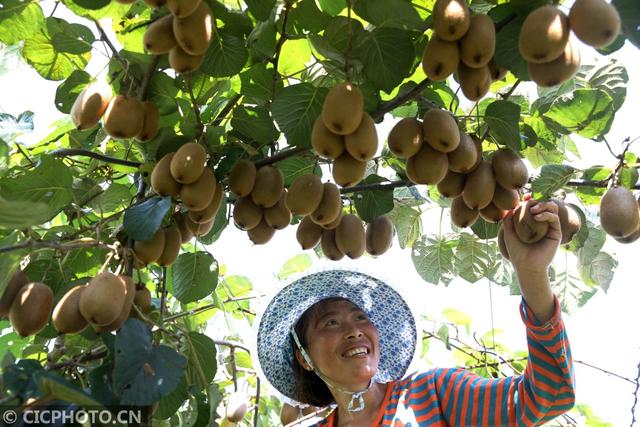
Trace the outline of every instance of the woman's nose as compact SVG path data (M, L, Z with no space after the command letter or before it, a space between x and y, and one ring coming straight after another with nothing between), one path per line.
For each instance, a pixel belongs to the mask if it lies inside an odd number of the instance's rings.
M363 333L359 327L354 324L350 324L347 328L346 333L346 335L345 335L347 339L354 339L363 336Z

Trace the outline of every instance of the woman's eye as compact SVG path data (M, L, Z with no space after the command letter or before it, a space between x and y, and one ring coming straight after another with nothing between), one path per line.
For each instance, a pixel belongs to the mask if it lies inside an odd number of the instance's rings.
M363 313L357 316L358 320L368 320L368 316L365 314Z
M325 326L330 326L337 325L338 323L335 319L331 319L327 321L326 320Z

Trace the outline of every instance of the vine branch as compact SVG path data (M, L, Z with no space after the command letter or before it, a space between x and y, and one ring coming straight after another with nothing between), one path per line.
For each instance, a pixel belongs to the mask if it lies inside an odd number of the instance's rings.
M94 20L94 24L95 24L100 35L100 40L104 41L107 45L116 59L121 65L123 69L127 72L129 68L129 64L127 60L119 53L111 41L108 37L105 31L101 25L98 20ZM130 75L131 80L135 82L137 86L141 84L136 77L132 75Z
M143 77L143 80L139 89L138 94L138 98L143 101L146 100L147 93L147 89L150 82L151 78L156 70L160 59L160 55L154 55L152 60L147 69Z
M110 163L115 164L137 168L143 164L139 162L121 159L111 157L83 149L59 149L50 153L55 157L62 158L66 157L79 156L84 156Z
M288 37L286 29L289 13L293 4L290 0L286 0L284 9L283 14L283 19L282 30L276 46L274 60L273 58L274 70L274 78L272 84L272 96L275 97L276 90L278 78L278 66L281 50Z
M0 254L22 249L53 249L61 251L67 251L75 249L93 247L105 249L110 251L116 253L120 250L120 246L117 244L111 245L92 239L85 238L64 243L54 241L38 240L33 240L10 246L0 247Z
M228 114L235 108L242 97L243 96L239 94L234 96L231 100L229 100L225 106L216 117L212 123L212 126L219 126Z
M376 121L382 119L385 114L413 99L419 95L422 91L427 86L432 82L429 78L426 78L420 82L413 88L404 94L397 97L392 100L381 105L379 109L371 114L371 117Z
M631 427L633 427L634 424L636 420L635 417L635 410L638 400L638 392L640 384L640 361L638 364L638 373L636 379L636 387L634 391L634 402L631 409L632 415Z
M204 133L204 129L205 127L201 117L200 110L194 95L191 83L189 79L183 75L183 80L187 89L194 113L197 125L198 133L197 138L198 142L202 137Z
M272 164L285 159L302 153L311 150L307 147L294 147L292 148L285 149L274 155L260 160L255 162L255 166L258 167L270 164Z

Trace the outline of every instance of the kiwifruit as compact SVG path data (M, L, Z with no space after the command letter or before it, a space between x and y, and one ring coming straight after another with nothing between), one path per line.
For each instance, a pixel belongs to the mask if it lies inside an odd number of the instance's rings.
M204 171L207 158L207 153L202 145L191 142L183 145L176 151L170 163L170 170L171 174L176 181L182 184L190 184L198 180Z
M85 130L94 127L99 121L104 114L113 96L111 87L105 83L101 82L96 82L88 85L78 96L75 100L71 108L70 113L72 121L78 130Z
M471 138L473 142L476 149L477 156L476 164L468 171L470 172L476 169L483 159L483 155L482 140L478 137L475 135L471 135Z
M492 19L487 15L481 14L471 15L469 29L460 41L460 60L469 67L476 68L482 67L489 64L495 52L496 38L495 25Z
M497 223L501 220L507 215L507 211L499 208L492 203L488 203L490 204L479 210L479 215L486 221L490 223Z
M326 230L331 229L335 229L340 224L343 217L343 212L341 209L340 212L337 218L333 221L329 223L325 224L319 224L322 228Z
M276 204L280 198L284 185L284 178L282 172L276 167L270 165L266 165L259 168L256 173L256 177L254 187L251 192L251 197L254 203L258 206L264 208L270 207Z
M491 75L492 81L501 80L506 77L507 72L508 74L508 69L504 68L500 66L492 59L488 64Z
M534 10L527 16L522 25L519 35L519 51L526 61L532 63L540 63L549 62L559 57L564 50L569 37L570 31L569 21L566 15L555 5L545 5Z
M12 326L17 333L23 337L33 335L39 332L47 325L53 304L53 292L45 283L33 282L22 286L12 303L9 312L9 319Z
M179 254L181 245L181 236L180 231L176 224L163 229L164 237L164 244L162 252L160 256L156 261L159 266L168 266L173 264L176 260Z
M142 128L144 117L144 109L142 103L135 97L120 94L111 99L103 116L103 127L106 133L113 138L132 138L139 134Z
M151 311L152 307L152 298L151 293L146 286L142 285L141 287L136 287L136 289L133 302L140 311L145 314ZM132 309L132 313L136 312Z
M437 188L441 195L445 197L451 198L459 196L463 191L466 178L466 175L449 170L443 179L437 184Z
M503 186L496 182L492 203L498 208L504 210L509 210L514 209L518 206L519 202L519 194L517 190L504 188Z
M171 67L176 73L183 74L192 72L198 69L204 60L204 54L196 55L192 55L183 50L180 46L176 46L169 51L168 59Z
M206 1L201 1L194 11L187 16L180 18L174 16L173 25L173 29L176 40L179 46L189 55L201 55L205 53L212 39L212 30L213 26L211 10ZM176 1L183 2L181 0Z
M524 186L528 181L529 177L529 173L525 164L519 156L511 148L502 148L493 153L491 160L491 165L497 182L505 188L510 189L518 189Z
M173 15L179 18L183 18L188 16L195 12L197 8L200 4L202 0L166 0L167 7Z
M425 184L434 185L441 181L445 176L448 170L448 162L447 155L434 149L428 144L423 144L418 153L408 159L406 166L406 172L409 179L416 184Z
M151 54L158 55L166 54L177 45L173 30L173 22L174 18L171 14L160 17L149 25L143 36L143 45L146 51Z
M142 102L144 114L143 126L140 132L136 136L135 138L140 141L145 142L150 140L156 136L159 130L159 120L160 116L159 111L155 104L149 101Z
M298 242L301 246L303 250L311 249L317 245L322 235L323 228L311 220L310 216L305 216L298 225L296 232L296 238Z
M460 83L460 86L465 97L471 101L478 101L485 96L488 92L492 81L489 67L485 65L479 68L473 68L467 67L464 63L460 63L458 69L458 75Z
M206 167L198 179L192 183L183 185L180 190L180 195L183 205L192 210L203 210L210 204L216 191L217 181L214 173L211 168Z
M230 421L236 423L241 421L245 416L248 411L249 405L249 401L246 394L242 392L235 392L230 395L227 403L225 413L225 418Z
M580 215L569 205L562 200L554 199L553 201L558 207L558 214L562 236L561 244L566 244L570 242L575 234L579 231L582 225Z
M114 321L119 316L125 301L127 292L127 284L121 277L109 272L102 272L91 279L89 283L80 295L79 308L80 312L85 319L91 323L97 325L107 325Z
M276 230L267 224L267 223L263 218L258 225L248 230L247 231L248 236L251 241L256 245L266 244L274 235Z
M308 216L312 221L318 224L327 224L332 222L339 217L342 209L342 202L340 190L334 183L328 182L323 184L323 189L322 198L318 207Z
M349 187L355 185L361 181L365 177L367 163L353 158L346 150L345 152L333 161L332 175L336 184L343 187Z
M437 0L432 11L434 29L438 36L445 40L452 41L456 41L462 38L467 33L471 22L469 9L466 0Z
M504 231L502 225L499 229L497 237L498 247L501 254L505 259L510 260L510 258L506 244L504 238Z
M221 205L222 199L224 196L224 186L219 181L216 185L213 197L210 203L205 209L201 210L189 210L188 215L191 220L196 223L203 223L208 222L215 217Z
M284 188L282 195L278 202L272 207L264 209L263 217L267 224L272 228L276 230L280 230L286 228L290 224L292 217L292 213L286 204L288 191Z
M119 278L125 283L126 295L118 317L113 321L106 325L96 325L92 324L93 329L98 333L115 331L120 328L127 319L131 311L136 292L136 288L131 277L120 274Z
M15 270L15 271L10 278L0 299L0 317L4 317L8 314L13 301L18 294L21 288L29 282L27 275L19 268Z
M571 8L569 15L569 23L570 27L578 38L587 45L598 48L606 47L616 39L620 31L621 21L617 8L603 0L576 0Z
M180 192L181 184L174 179L170 171L170 165L175 153L168 153L161 158L156 164L152 172L150 181L152 188L157 195L166 196L177 197Z
M352 259L357 259L364 253L366 240L365 239L365 230L361 219L354 214L348 214L343 217L341 222L335 230L335 241L337 246L340 251Z
M549 223L544 221L538 221L534 219L534 215L530 212L530 208L538 203L532 199L516 207L513 216L513 221L514 229L520 240L525 243L534 243L539 241L547 235Z
M383 215L378 217L368 224L365 232L366 252L374 256L380 255L386 252L391 247L393 239L393 225L390 219Z
M412 117L405 117L395 124L388 136L388 146L390 151L399 158L406 159L417 153L423 142L423 132L422 123L418 120Z
M355 131L349 134L345 135L344 139L345 143L345 148L352 157L361 161L368 161L374 157L378 148L378 138L374 122L370 115L366 113L363 113L361 123Z
M83 317L79 310L79 303L81 294L87 286L83 285L78 285L66 292L58 302L53 310L52 317L52 321L53 325L58 332L62 334L73 333L77 333L83 330L88 325L88 321Z
M483 160L473 172L469 173L465 182L465 186L462 195L464 201L469 208L479 210L484 208L490 204L493 198L496 183L493 171L490 162Z
M609 188L600 201L600 223L605 232L613 237L622 238L628 236L636 231L640 224L640 213L638 208L638 204L631 191L624 187L620 186Z
M237 199L234 205L233 214L233 220L237 227L244 230L248 230L258 225L262 219L263 215L263 209L254 203L249 195Z
M443 81L452 74L458 66L459 60L459 48L456 42L442 40L435 33L428 42L424 50L421 64L424 72L432 81Z
M356 85L348 82L338 84L331 89L325 99L323 104L321 116L324 123L328 130L339 135L347 135L352 133L357 129L361 122L363 113L364 103L362 92Z
M479 211L475 209L470 209L464 201L462 196L458 196L452 200L451 206L450 210L451 220L453 224L459 227L470 227L476 222L479 215Z
M640 226L636 231L624 237L614 237L614 238L617 242L625 244L629 244L639 240L640 238Z
M158 229L150 240L143 241L138 239L134 243L134 251L136 256L142 263L147 264L154 262L160 257L164 248L164 233L162 229Z
M196 223L190 220L191 219L187 216L185 221L187 226L194 236L198 237L205 235L210 232L213 227L215 220L215 218L207 222L203 223Z
M159 8L165 5L166 4L166 0L144 0L144 2L148 5L152 7Z
M255 184L256 172L256 168L254 163L246 159L239 159L234 165L229 173L228 182L229 190L240 197L243 197L249 195Z
M343 258L344 254L337 246L335 236L336 231L337 230L333 229L328 230L324 229L320 241L322 251L324 255L328 258L333 261L337 261Z
M319 205L322 199L324 187L320 177L312 173L308 173L299 176L294 180L286 194L286 207L290 210L293 215L307 215L312 213Z
M174 221L180 232L181 238L181 243L186 243L190 241L194 237L193 233L187 225L187 215L179 211L173 213L173 217Z
M325 125L321 115L319 115L316 119L312 130L311 141L312 146L316 153L322 157L331 159L335 159L341 155L345 149L344 135L333 134Z
M447 111L436 108L432 108L426 112L423 118L423 134L426 142L433 148L443 153L448 153L456 149L460 142L460 131L455 120L451 114Z
M545 87L555 86L565 82L574 76L580 67L581 59L579 49L575 42L569 39L563 52L560 56L551 62L538 64L528 63L528 69L531 79L540 86Z
M447 153L448 161L448 167L451 171L459 173L467 173L474 169L479 161L478 157L479 155L476 145L471 137L464 132L460 132L460 141L457 147L451 152Z

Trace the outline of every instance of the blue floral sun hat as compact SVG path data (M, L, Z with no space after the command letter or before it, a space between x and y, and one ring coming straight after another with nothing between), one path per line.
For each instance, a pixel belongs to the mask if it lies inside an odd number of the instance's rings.
M344 270L329 270L318 272L301 277L282 289L269 303L260 319L257 334L257 356L260 367L265 377L279 393L295 401L295 378L293 369L294 357L292 345L291 329L307 309L316 303L327 298L340 297L351 301L366 313L378 331L380 348L380 362L373 380L382 383L403 378L416 354L417 340L417 330L415 317L410 307L400 294L385 282L363 273Z

